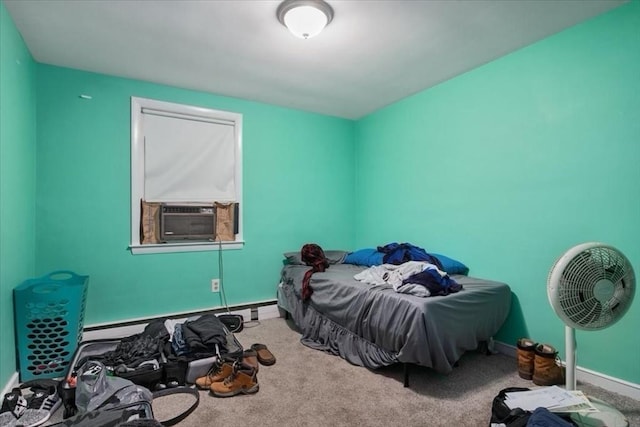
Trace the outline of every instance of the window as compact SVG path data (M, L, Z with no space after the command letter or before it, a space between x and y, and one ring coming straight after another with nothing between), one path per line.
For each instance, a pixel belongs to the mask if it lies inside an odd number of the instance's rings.
M241 148L242 118L241 114L141 98L131 97L131 246L132 253L176 252L234 248L242 247L242 165ZM233 207L230 212L234 212L236 233L233 240L228 238L220 242L206 241L169 241L165 243L148 243L141 238L143 206L148 204L156 206L204 206ZM156 227L160 226L156 219L152 221Z

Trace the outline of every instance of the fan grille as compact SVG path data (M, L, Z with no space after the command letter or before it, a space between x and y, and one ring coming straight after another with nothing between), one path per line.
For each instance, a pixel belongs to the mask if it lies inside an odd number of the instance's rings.
M549 299L556 313L569 326L580 329L601 329L611 325L621 318L630 306L634 294L635 278L631 265L625 256L616 249L606 245L593 243L574 247L557 260L549 274L548 287Z

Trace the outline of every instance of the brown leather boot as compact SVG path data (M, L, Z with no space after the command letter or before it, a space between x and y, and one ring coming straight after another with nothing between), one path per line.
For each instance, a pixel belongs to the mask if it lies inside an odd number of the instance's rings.
M520 338L517 343L517 349L518 371L519 376L524 379L531 380L534 372L535 348L537 344L532 340L528 338Z
M208 372L206 376L197 378L195 382L197 388L202 389L209 389L212 383L222 381L229 376L232 372L233 368L233 364L230 362L226 362L222 363L217 360Z
M230 360L222 363L216 362L209 371L206 376L197 378L195 384L200 389L210 389L211 383L222 381L232 373L234 360ZM257 354L255 350L244 350L242 361L247 364L255 368L257 374L259 367L259 363L257 358Z
M256 374L259 370L259 363L258 356L256 350L250 349L248 349L243 351L243 363L247 364L255 368L256 372Z
M217 397L230 397L239 394L250 394L257 393L259 389L259 385L257 379L257 372L255 368L245 363L236 363L233 367L233 371L224 381L211 383L210 390L213 395Z
M548 344L538 344L535 349L533 383L540 386L547 386L565 384L565 369L561 364L558 354L554 347Z

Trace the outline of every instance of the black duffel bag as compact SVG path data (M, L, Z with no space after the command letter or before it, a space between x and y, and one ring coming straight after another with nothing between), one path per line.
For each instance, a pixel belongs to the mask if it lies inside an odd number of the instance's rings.
M540 425L551 426L557 425L562 427L571 426L577 427L568 414L555 414L550 412L544 408L539 408L533 412L524 410L520 408L511 409L505 402L506 394L508 393L530 391L530 388L518 387L508 387L500 391L494 398L492 404L492 411L490 425L503 425L507 427L524 427L530 425L536 426Z

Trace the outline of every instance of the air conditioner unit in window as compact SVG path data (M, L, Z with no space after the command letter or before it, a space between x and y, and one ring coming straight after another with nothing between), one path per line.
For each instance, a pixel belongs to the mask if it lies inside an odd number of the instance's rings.
M216 234L216 227L215 208L211 206L182 205L162 204L160 216L160 239L163 241L190 240L215 240Z

